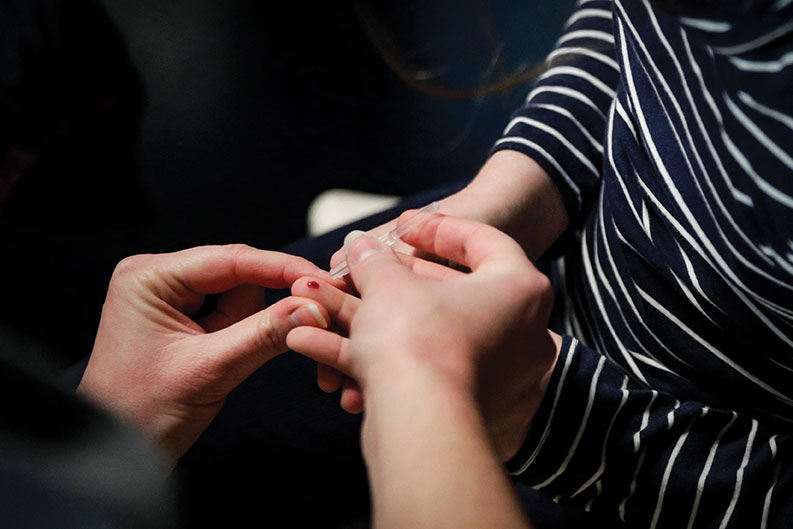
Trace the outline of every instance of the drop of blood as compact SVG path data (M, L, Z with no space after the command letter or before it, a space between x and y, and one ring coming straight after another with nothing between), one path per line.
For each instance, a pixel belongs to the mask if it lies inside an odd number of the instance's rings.
M319 288L319 286L320 286L318 282L312 280L307 282L307 286L310 288Z

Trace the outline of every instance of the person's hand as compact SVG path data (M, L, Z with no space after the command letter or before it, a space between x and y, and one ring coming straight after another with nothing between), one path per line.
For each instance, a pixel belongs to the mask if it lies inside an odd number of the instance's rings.
M323 274L316 266L301 258L280 253L258 250L242 245L194 248L170 254L133 256L120 262L110 282L92 355L78 390L149 433L160 443L173 463L191 446L215 416L231 390L271 358L287 350L286 335L296 325L326 327L330 317L324 309L310 299L289 297L265 309L264 288L286 288L303 274ZM196 318L208 294L220 294L214 310Z
M321 278L312 278L321 288L309 288L306 277L293 284L293 294L312 297L325 307L338 327L349 327L349 338L318 329L298 328L291 331L286 340L290 347L350 376L361 385L364 399L382 380L395 376L419 376L428 370L475 394L501 459L507 459L517 451L542 398L557 355L558 338L546 329L553 298L548 279L535 269L516 242L494 228L472 221L438 215L404 237L407 244L468 266L473 272L467 274L408 256L398 256L374 238L359 232L347 240L345 245L355 287L361 294L360 301L324 282Z
M517 151L503 150L493 154L482 167L476 177L464 188L440 200L440 213L481 222L495 227L516 240L530 258L535 259L540 257L566 229L569 221L560 192L541 166L525 155ZM417 253L414 248L402 241L396 241L394 251L426 258L431 254ZM370 235L377 237L389 232L396 227L398 221L392 220L369 231ZM345 259L343 247L333 254L330 263L331 268Z

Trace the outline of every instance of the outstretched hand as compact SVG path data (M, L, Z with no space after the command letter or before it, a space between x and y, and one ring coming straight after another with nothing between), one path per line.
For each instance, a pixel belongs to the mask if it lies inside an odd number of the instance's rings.
M296 326L326 327L329 321L327 311L308 298L289 297L265 309L264 288L285 288L305 274L323 274L316 266L301 258L280 253L258 250L242 245L200 247L169 254L136 256L123 260L116 269L110 283L93 351L78 391L92 398L153 436L162 446L173 463L191 446L216 415L229 392L272 357L286 351L286 335ZM219 294L215 310L201 316L197 316L209 294Z
M473 221L437 215L416 230L405 235L405 242L416 248L462 264L472 270L467 274L409 256L398 256L374 238L360 232L349 235L345 247L354 285L362 297L358 300L318 278L311 277L321 288L309 288L306 277L293 284L293 294L315 299L327 309L336 326L349 331L349 338L319 329L298 328L290 332L286 343L293 349L348 375L361 386L362 394L349 382L343 404L347 408L363 408L366 396L393 373L417 375L429 371L475 395L502 460L516 453L542 398L556 358L559 339L546 329L553 298L548 279L535 269L516 242L494 228Z

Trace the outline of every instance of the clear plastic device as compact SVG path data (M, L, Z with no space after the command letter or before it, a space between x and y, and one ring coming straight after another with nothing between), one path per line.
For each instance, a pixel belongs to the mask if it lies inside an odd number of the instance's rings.
M380 241L387 246L391 246L405 234L427 220L431 214L439 209L439 203L435 201L422 208L397 227L385 234L379 237ZM346 260L333 267L330 272L333 278L339 278L349 274L349 269Z

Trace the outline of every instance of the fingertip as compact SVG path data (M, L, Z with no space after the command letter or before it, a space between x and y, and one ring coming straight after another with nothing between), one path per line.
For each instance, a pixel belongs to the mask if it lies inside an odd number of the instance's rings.
M326 313L323 313L324 309L320 309L320 306L314 303L305 303L290 313L289 317L295 325L296 327L305 326L319 327L324 329L328 327L330 319Z
M317 365L317 386L324 392L329 393L333 393L341 388L344 375L339 371L319 362Z
M344 247L347 257L347 261L350 266L357 266L372 255L382 253L388 248L382 241L360 230L352 230L345 238L344 243Z
M343 279L334 279L328 274L322 276L316 275L302 276L292 283L291 288L292 295L315 297L321 293L323 288L332 287L341 290L345 289L346 283Z
M340 402L341 407L350 414L361 414L364 410L364 402L362 390L355 380L350 378L345 378L342 385L342 392Z

